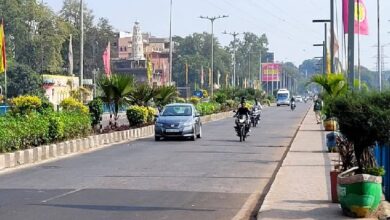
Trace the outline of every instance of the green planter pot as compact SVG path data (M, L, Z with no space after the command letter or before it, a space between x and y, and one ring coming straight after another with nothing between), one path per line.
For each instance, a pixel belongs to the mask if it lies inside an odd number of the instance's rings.
M382 194L382 177L365 174L349 175L358 168L356 167L342 173L338 177L338 184L337 188L338 198L342 209L345 214L351 217L367 217L374 213L377 209L380 203Z

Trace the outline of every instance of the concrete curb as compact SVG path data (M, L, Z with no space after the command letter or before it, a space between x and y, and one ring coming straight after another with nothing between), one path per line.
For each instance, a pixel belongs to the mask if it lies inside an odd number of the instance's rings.
M92 135L85 138L67 141L55 144L46 145L24 150L8 153L0 154L0 171L5 170L23 165L27 165L59 158L66 156L79 154L91 151L109 145L113 145L118 143L131 141L152 136L154 135L154 125L144 127L104 134ZM230 117L233 115L230 111L201 117L202 123L206 123L219 120Z

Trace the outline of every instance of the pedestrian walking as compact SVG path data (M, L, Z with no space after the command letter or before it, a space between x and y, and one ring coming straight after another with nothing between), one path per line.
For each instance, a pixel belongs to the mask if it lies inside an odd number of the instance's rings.
M322 104L322 100L320 98L316 98L318 99L315 99L314 104L314 110L317 122L317 124L320 124L321 122L321 116Z

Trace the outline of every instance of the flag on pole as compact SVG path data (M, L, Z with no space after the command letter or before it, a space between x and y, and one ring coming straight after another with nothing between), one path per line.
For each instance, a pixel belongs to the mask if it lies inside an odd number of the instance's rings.
M151 82L153 75L153 66L152 64L150 54L147 59L147 78L149 82Z
M103 54L103 60L105 72L107 77L110 77L111 75L110 57L110 42L108 42L108 44Z
M201 69L200 76L201 74L200 78L200 82L202 88L204 84L204 69L202 64Z
M69 45L68 54L68 59L69 65L68 69L68 73L71 77L73 74L73 70L74 66L73 59L73 54L72 39L72 35L70 35Z
M356 0L355 7L355 12L354 19L355 17L354 24L354 33L357 34L364 35L368 35L369 33L368 23L367 14L367 9L365 5L364 0ZM343 17L344 33L347 34L348 32L348 26L349 20L348 22L349 9L348 11L349 5L349 1L347 0L343 0Z
M5 38L4 25L3 18L0 25L0 73L5 73L6 69L6 45Z

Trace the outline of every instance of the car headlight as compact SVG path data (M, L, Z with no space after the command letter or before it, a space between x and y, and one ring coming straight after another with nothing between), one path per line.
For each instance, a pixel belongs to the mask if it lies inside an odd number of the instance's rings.
M193 125L193 123L191 122L187 122L183 123L184 128L185 127L189 127Z
M156 123L155 125L158 127L163 127L163 124L161 123Z

